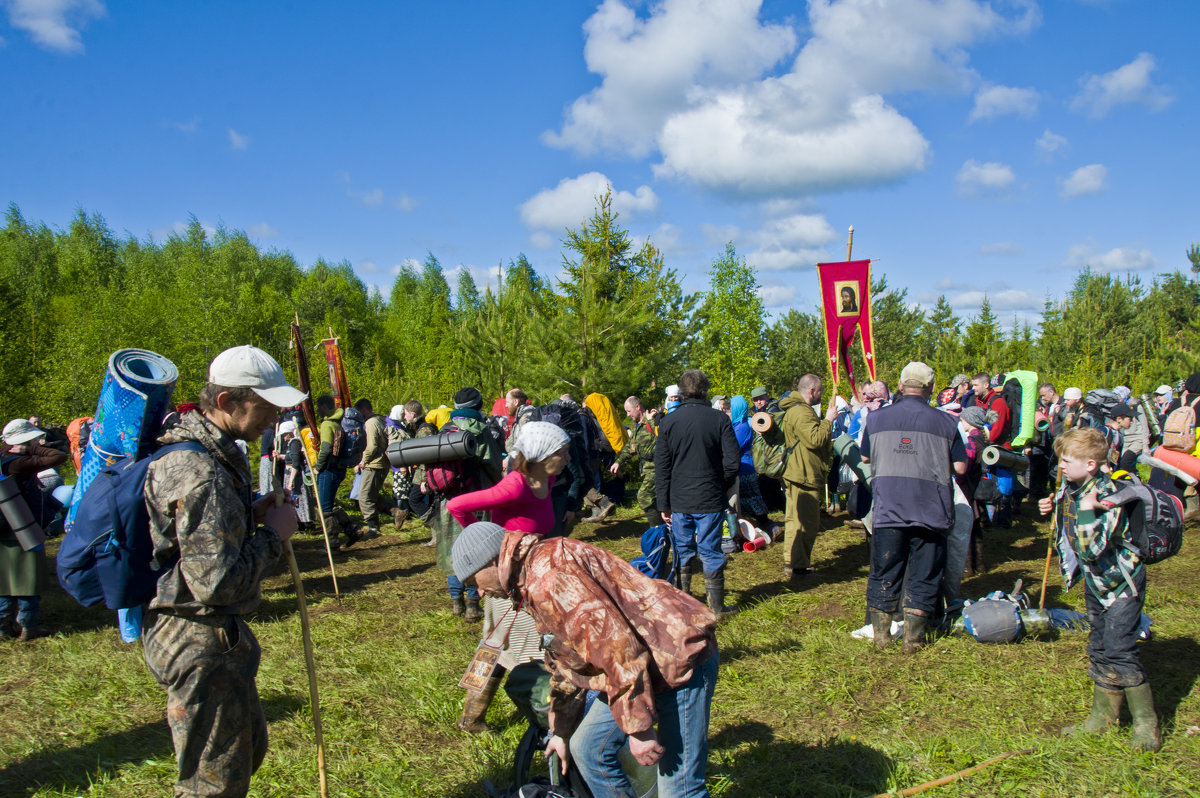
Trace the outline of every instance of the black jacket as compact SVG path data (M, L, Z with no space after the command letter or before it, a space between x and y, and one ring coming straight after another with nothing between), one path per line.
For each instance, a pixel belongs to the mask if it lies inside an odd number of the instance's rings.
M683 400L679 407L661 420L654 461L658 509L663 512L702 513L723 512L727 506L726 491L738 477L740 451L729 417L709 405L706 400L689 398Z

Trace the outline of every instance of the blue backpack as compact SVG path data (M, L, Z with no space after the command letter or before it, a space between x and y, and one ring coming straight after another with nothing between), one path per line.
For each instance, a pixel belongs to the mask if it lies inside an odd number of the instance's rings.
M651 578L660 579L668 579L674 584L678 585L678 569L671 548L671 537L668 525L662 524L647 529L641 537L641 549L643 553L630 561L631 565Z
M188 441L162 447L138 460L126 459L102 469L81 498L73 523L67 528L57 556L57 572L62 588L83 606L93 606L103 603L110 609L132 608L144 604L156 595L158 579L172 563L155 563L153 557L153 546L149 530L149 515L145 505L144 488L149 464L171 451L183 450L207 453L206 449L198 442Z

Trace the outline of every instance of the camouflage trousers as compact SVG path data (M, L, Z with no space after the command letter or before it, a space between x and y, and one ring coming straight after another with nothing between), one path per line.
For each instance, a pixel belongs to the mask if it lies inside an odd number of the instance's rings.
M246 796L252 776L262 763L267 750L267 725L255 684L261 653L260 644L241 617L227 616L196 620L152 612L147 614L143 638L145 659L153 676L167 691L167 717L177 758L178 774L174 794L175 798Z
M653 464L648 464L642 468L642 479L637 496L638 504L652 524L662 523L658 517L655 482L655 475Z

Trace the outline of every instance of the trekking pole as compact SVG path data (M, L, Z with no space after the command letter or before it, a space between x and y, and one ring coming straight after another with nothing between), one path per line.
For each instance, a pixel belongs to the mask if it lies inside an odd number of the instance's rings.
M306 601L301 575L290 538L282 543L287 558L295 589L301 624L302 640L309 686L310 700L312 709L314 733L317 749L317 758L320 792L321 798L328 798L327 772L326 767L316 670ZM275 492L275 506L283 505L284 497L283 492Z
M1054 543L1057 537L1057 525L1059 508L1057 498L1061 488L1063 477L1063 467L1060 459L1056 470L1055 493L1054 492L1055 505L1052 515L1052 525L1049 537L1042 583L1040 591L1039 610L1043 610L1044 608L1052 556L1054 548ZM1074 420L1073 416L1066 415L1064 425L1063 432L1069 429Z

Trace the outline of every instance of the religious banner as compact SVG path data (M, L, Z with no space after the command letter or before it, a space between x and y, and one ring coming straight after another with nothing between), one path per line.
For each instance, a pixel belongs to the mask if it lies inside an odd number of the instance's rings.
M318 436L319 429L313 402L307 354L303 346L299 324L298 315L291 326L291 346L295 355L297 371L297 387L307 395L301 406L306 425L313 436Z
M352 403L339 344L339 339L335 338L322 340L325 357L328 367L332 394L337 407L344 408L352 407Z
M839 365L844 365L852 392L855 388L853 368L848 352L856 330L860 331L864 358L871 380L875 380L876 371L871 330L870 285L870 260L817 264L825 333L833 384L837 386L839 379Z

